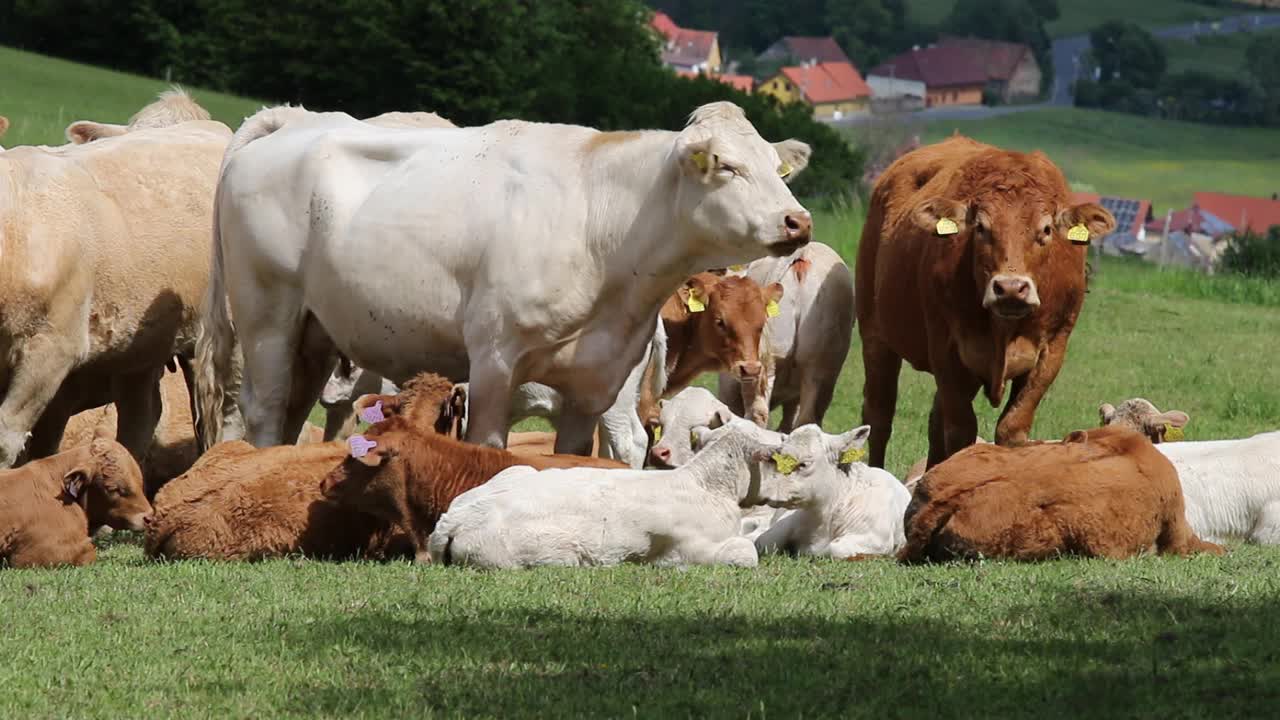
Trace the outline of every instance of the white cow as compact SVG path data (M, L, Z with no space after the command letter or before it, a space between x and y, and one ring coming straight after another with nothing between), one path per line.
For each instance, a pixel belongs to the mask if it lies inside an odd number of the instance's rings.
M577 468L536 471L526 465L506 469L484 484L457 497L439 521L427 544L433 561L502 568L548 565L591 566L638 562L662 564L724 564L753 567L759 562L754 544L739 534L740 507L775 501L768 488L752 483L750 466L775 448L757 441L750 422L739 420L681 469L660 471Z
M861 426L840 435L827 435L816 425L805 425L786 436L779 454L762 464L761 486L776 487L784 503L797 509L779 519L754 540L760 554L780 552L841 558L892 554L905 543L904 516L912 495L895 477L882 469L872 468L860 460L871 426Z
M793 252L811 239L811 220L779 175L803 167L808 148L795 140L773 145L762 140L737 106L722 101L697 108L683 131L604 133L585 127L505 121L477 128L414 130L381 129L340 113L311 113L299 108L269 108L246 120L228 148L216 203L213 269L197 380L206 439L222 437L220 426L236 412L223 393L232 387L235 336L244 346L243 412L249 441L263 447L295 435L329 373L334 350L398 383L425 369L471 384L468 440L501 447L507 439L510 391L526 380L545 383L564 394L556 451L587 454L599 416L611 403L653 336L661 304L686 278L699 270Z
M6 345L0 374L6 378L0 412L0 467L10 467L23 452L34 458L56 453L68 417L78 412L115 401L119 415L117 439L140 460L150 444L161 412L159 381L165 366L174 356L193 357L199 304L206 291L213 192L222 155L232 131L212 121L189 121L170 127L140 130L89 145L15 146L0 155L0 235L3 241L3 281L0 285L0 334Z
M854 291L849 269L839 254L824 244L813 242L789 256L761 258L739 270L731 269L728 274L745 275L763 286L776 282L782 283L784 293L778 304L779 314L770 319L760 352L771 356L760 388L742 385L732 374L720 373L717 396L737 415L767 416L773 407L782 406L783 412L779 430L784 433L805 424L821 424L830 403L849 349L854 325Z

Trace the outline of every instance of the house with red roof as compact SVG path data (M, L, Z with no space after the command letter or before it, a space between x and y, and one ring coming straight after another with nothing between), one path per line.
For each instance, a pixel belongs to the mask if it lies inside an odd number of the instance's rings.
M677 70L676 74L682 77L691 78L703 76L713 79L746 93L752 93L754 86L754 77L747 75L724 73L716 74L700 73L684 70Z
M1248 229L1257 234L1265 234L1271 226L1280 225L1280 199L1256 197L1213 192L1196 192L1193 196L1194 207L1207 212L1239 230Z
M978 55L984 61L987 78L987 86L1006 103L1021 100L1036 98L1040 94L1042 73L1031 48L1024 44L967 37L943 36L937 44L946 47L958 47Z
M681 28L665 13L659 11L654 13L650 24L662 39L661 57L664 64L678 71L716 75L720 73L722 62L717 32Z
M777 41L756 58L761 63L811 64L824 63L853 63L832 36L786 36Z
M849 62L828 62L784 67L773 77L760 84L757 92L770 95L784 103L803 102L812 107L814 116L820 119L838 120L849 115L867 112L871 93L870 89L856 68Z
M868 74L879 82L901 79L923 82L926 88L926 105L930 107L950 105L977 105L983 103L983 92L989 90L1005 102L1036 97L1040 92L1041 71L1030 48L1022 44L992 41L975 38L950 37L928 47L915 49L898 55L872 69Z

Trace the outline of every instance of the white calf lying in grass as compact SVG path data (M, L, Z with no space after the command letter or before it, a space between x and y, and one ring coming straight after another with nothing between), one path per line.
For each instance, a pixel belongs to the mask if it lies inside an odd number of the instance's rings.
M1186 519L1200 539L1217 543L1230 539L1241 539L1260 544L1280 544L1280 431L1267 432L1244 439L1212 441L1169 442L1167 430L1178 429L1178 437L1189 420L1187 414L1176 411L1161 413L1149 402L1139 398L1123 402L1118 409L1104 403L1099 410L1103 425L1112 424L1115 417L1125 417L1130 425L1141 428L1158 443L1155 447L1171 461L1177 471L1183 491Z
M839 435L825 434L816 424L804 425L787 436L780 436L782 450L760 465L760 484L771 488L771 496L781 495L781 506L797 508L777 519L754 540L759 554L783 552L791 554L850 558L861 555L891 555L904 544L904 514L912 496L891 473L860 463L871 427L864 425ZM718 431L699 430L699 435L710 442Z
M751 480L750 466L778 449L755 440L754 424L738 419L683 468L657 471L577 468L536 471L526 465L505 469L486 483L458 496L440 519L427 544L433 561L502 568L548 565L595 566L625 563L757 565L758 557L754 543L738 534L740 507L778 500Z

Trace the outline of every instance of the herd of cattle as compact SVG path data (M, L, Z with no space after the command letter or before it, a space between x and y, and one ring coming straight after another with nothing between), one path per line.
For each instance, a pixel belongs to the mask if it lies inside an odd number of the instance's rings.
M648 563L755 565L763 553L928 560L1221 552L1224 539L1280 544L1280 431L1232 441L1177 442L1190 418L1138 398L1100 408L1101 425L1050 443L1028 439L1036 407L1060 370L1084 298L1086 245L1115 228L1113 216L1095 203L1072 205L1064 176L1043 154L1010 152L958 137L905 154L876 182L854 272L813 237L812 219L786 185L808 165L810 147L794 139L768 144L732 103L697 107L683 131L604 132L582 127L509 121L462 129L432 113L389 113L365 120L289 106L261 110L233 132L176 89L119 126L82 120L67 127L67 145L0 150L1 317L0 488L0 560L16 568L93 562L93 534L105 527L143 531L151 558L391 557L495 567ZM927 454L902 481L883 470L903 360L937 379ZM857 326L865 365L863 425L837 435L820 429ZM1009 386L993 443L980 441L972 401L980 389L995 408ZM548 417L556 433L511 433L517 420ZM720 373L716 394L691 383L704 372ZM323 429L306 421L317 400L327 411ZM782 423L770 431L769 412L781 406Z

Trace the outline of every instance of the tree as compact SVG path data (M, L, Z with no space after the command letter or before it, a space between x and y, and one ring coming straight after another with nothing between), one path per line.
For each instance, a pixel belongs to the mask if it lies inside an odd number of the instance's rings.
M1263 121L1269 124L1280 124L1280 45L1266 35L1258 35L1251 41L1246 50L1247 69L1261 89L1263 109Z
M1163 48L1150 33L1132 22L1112 20L1098 26L1090 34L1093 57L1100 73L1099 81L1104 84L1123 78L1130 85L1136 88L1153 89L1158 86L1166 68L1166 56Z
M856 66L866 69L878 64L888 53L892 38L902 30L901 24L895 27L895 17L886 6L885 0L828 0L824 20L833 36Z

